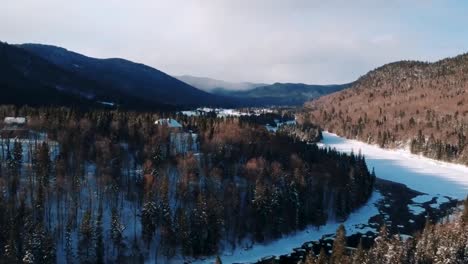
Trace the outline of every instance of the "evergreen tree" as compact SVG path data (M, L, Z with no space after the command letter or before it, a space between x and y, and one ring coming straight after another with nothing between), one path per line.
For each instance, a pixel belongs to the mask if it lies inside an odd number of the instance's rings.
M94 254L95 252L95 248L93 244L95 236L94 235L94 229L92 223L92 219L91 212L89 209L84 213L80 228L80 233L78 245L78 254L81 263L95 263L95 258Z
M111 223L111 237L113 241L114 245L114 246L117 250L117 254L119 258L125 246L124 242L123 231L125 230L125 226L121 223L120 218L118 212L116 208L112 208Z
M322 247L319 254L318 258L316 262L316 264L328 264L329 262L328 257L326 253L324 248Z
M148 201L143 204L141 216L142 232L143 239L145 242L148 248L155 232L156 228L156 223L155 223L157 215L157 211L156 204L152 201Z
M358 246L352 257L352 264L364 264L368 263L366 256L366 253L363 247L362 241L362 237L359 242Z
M96 250L95 248L96 262L98 264L103 264L104 262L104 249L103 232L102 221L103 215L103 211L102 202L100 202L98 213L96 220L95 226L96 242Z
M317 259L315 255L314 254L313 250L312 249L305 255L304 259L303 264L316 264Z
M66 259L67 263L71 264L75 262L75 256L73 246L72 236L73 228L73 224L72 219L70 216L67 221L65 232L65 251Z
M348 262L348 259L346 255L346 232L343 224L341 224L337 230L335 239L333 245L330 261L331 264L343 264Z
M468 195L464 201L464 207L461 218L462 224L467 225L468 225Z

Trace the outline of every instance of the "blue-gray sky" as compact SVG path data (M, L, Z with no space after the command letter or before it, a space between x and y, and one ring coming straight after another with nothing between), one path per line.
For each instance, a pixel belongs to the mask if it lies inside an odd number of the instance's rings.
M233 81L273 82L340 83L352 81L374 68L389 62L405 59L432 61L468 51L468 0L348 0L339 1L291 0L166 0L82 0L76 1L54 0L2 0L0 11L0 40L12 43L40 43L57 45L91 56L103 58L120 57L147 64L173 75L189 74Z

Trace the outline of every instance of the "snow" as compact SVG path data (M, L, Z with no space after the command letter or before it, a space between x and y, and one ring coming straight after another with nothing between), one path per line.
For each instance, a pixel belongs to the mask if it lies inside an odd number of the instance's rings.
M273 111L272 109L264 108L260 108L250 109L248 112L235 109L213 108L203 107L202 108L198 108L194 110L186 111L181 111L182 114L188 116L197 116L204 115L210 113L215 113L217 117L223 117L244 116L255 115L257 116L261 114L268 113L272 113Z
M155 121L155 124L158 125L166 125L171 128L182 128L182 125L177 121L173 119L169 119L170 118L166 119L160 119Z
M290 120L283 122L278 121L280 120L275 119L274 122L275 122L275 126L270 126L272 125L268 124L265 126L268 131L271 132L276 133L279 128L284 125L296 125L296 120Z
M255 262L273 253L277 256L291 253L296 248L308 241L320 239L323 235L335 233L341 222L330 222L325 225L320 227L311 226L306 229L284 237L269 243L263 244L255 244L249 249L238 248L231 252L225 252L220 256L224 264L225 263L248 263ZM366 204L359 209L352 213L344 223L348 235L360 233L364 234L368 232L376 232L375 229L362 225L368 223L368 220L372 217L379 214L377 203L382 199L382 195L378 192L374 192ZM213 263L215 258L210 258L208 259L194 261L193 263Z
M420 195L412 199L413 202L416 203L423 203L431 201L433 198L434 197L426 194L422 194L424 195Z
M382 149L377 146L368 144L354 140L349 140L327 132L323 132L323 140L321 144L322 147L331 147L343 152L350 153L352 150L355 153L361 152L365 157L369 168L374 168L376 173L377 177L388 180L404 184L410 188L427 194L432 197L436 196L440 197L445 196L457 199L464 199L468 193L468 167L462 165L433 160L419 155L411 154L408 150L398 149Z
M24 117L5 117L4 122L6 124L25 124L26 122L26 118Z
M417 205L409 204L408 207L409 211L414 215L419 215L425 212L425 209L419 205Z
M109 106L113 106L116 105L112 102L99 101L100 104Z

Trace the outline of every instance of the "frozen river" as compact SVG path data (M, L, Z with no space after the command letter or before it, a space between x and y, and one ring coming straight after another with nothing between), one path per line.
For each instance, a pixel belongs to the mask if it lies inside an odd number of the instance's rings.
M438 197L438 202L444 202L444 195L457 199L464 199L468 193L468 167L461 165L452 164L433 160L412 154L406 150L394 150L384 149L354 140L349 140L324 131L322 142L318 144L322 147L330 147L346 153L353 152L357 154L359 150L365 157L370 171L373 167L378 178L392 181L404 184L410 188L428 195L420 195L412 200L416 203L422 203L430 200L434 197ZM306 242L319 239L326 234L334 233L340 223L330 222L319 228L311 227L274 241L264 244L256 244L248 249L237 248L233 251L220 254L224 263L251 263L268 256L277 256L291 253L293 249L300 246ZM350 215L344 224L348 234L365 233L370 229L361 227L367 223L369 219L379 213L376 204L382 197L378 192L374 192L368 203ZM205 259L197 262L202 263L212 263L215 259ZM418 211L422 208L414 205L411 209Z
M381 148L354 140L349 140L324 131L321 145L334 148L342 152L350 153L352 150L355 153L361 152L366 158L366 162L370 170L375 169L377 177L407 185L411 189L432 195L448 196L459 199L464 199L468 193L468 167L460 165L437 161L420 156L412 154L407 150L390 150Z

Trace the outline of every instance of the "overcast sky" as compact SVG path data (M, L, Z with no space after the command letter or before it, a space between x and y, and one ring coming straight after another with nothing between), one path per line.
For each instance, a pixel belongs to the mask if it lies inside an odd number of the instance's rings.
M101 58L120 57L147 64L172 75L186 74L209 77L231 81L331 83L342 83L352 81L374 68L389 62L405 59L433 60L468 52L468 1L464 0L366 0L321 1L309 0L169 0L165 1L153 0L1 0L0 15L0 40L12 43L40 43L57 45L87 55Z

